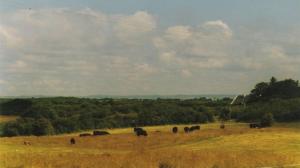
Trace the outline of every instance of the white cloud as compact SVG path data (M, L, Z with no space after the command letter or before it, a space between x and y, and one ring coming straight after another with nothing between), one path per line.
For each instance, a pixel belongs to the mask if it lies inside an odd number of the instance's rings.
M178 42L183 42L184 40L188 40L189 38L190 36L191 38L192 32L190 30L189 26L172 26L174 27L170 27L166 30L166 34L165 36L171 40L180 41Z
M203 24L199 27L182 26L175 26L167 28L163 36L154 38L153 42L160 52L159 56L161 61L176 64L180 66L186 67L191 66L199 68L222 68L229 61L225 58L227 55L227 48L231 41L230 37L232 33L229 27L224 22L220 21L211 21Z
M9 64L8 71L11 72L16 72L20 73L24 72L28 70L27 68L28 66L26 62L25 64L25 62L21 60L17 60L16 62L10 65Z
M2 26L0 24L0 42L2 45L6 45L9 48L18 47L22 41L22 39L18 37L18 34L16 29L12 27L8 27Z
M153 16L148 13L144 11L137 11L136 13L130 16L121 16L114 27L116 34L119 39L125 41L123 42L131 43L132 38L135 38L135 40L139 40L137 38L141 39L143 35L144 35L152 31L156 28L156 22Z
M1 87L1 94L15 95L28 94L84 95L93 94L120 94L177 93L181 92L188 93L205 92L217 90L222 92L221 86L223 82L234 92L235 81L241 79L245 80L256 79L257 75L264 76L288 74L292 76L299 76L300 65L299 39L295 38L299 33L294 35L288 31L279 37L286 37L275 41L272 33L259 32L255 29L246 32L233 30L228 24L221 20L215 20L202 23L197 26L176 24L163 29L157 24L157 17L145 11L138 11L131 14L109 14L87 8L81 10L61 9L19 10L0 14L0 84L6 87ZM222 81L217 83L216 79Z
M181 71L181 75L184 77L191 77L192 75L192 74L189 70L185 69L184 69L182 70Z
M203 27L207 29L207 30L214 31L219 31L225 35L225 37L231 38L232 34L233 35L232 31L228 25L221 20L218 20L214 21L209 21L203 24Z

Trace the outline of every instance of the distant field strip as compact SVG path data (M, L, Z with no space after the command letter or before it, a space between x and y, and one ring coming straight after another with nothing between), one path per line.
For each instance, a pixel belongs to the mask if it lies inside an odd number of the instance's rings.
M4 115L0 115L0 123L11 121L13 121L17 119L17 116L10 116Z

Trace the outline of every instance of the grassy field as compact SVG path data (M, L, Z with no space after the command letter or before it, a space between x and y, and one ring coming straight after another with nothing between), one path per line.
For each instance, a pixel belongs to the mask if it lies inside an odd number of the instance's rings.
M82 167L117 168L206 168L238 168L249 167L253 168L270 166L275 167L298 167L290 165L296 164L300 164L300 134L299 123L285 124L278 124L271 128L257 129L251 129L245 124L227 123L225 130L219 129L219 124L201 124L201 130L187 134L183 133L183 126L179 126L181 131L177 134L172 134L170 130L174 126L157 126L144 128L149 132L149 137L136 137L132 132L132 128L107 130L113 135L94 137L78 137L78 133L69 134L54 136L0 138L0 167L67 167L78 168ZM76 141L75 145L68 144L71 137L75 137ZM24 145L24 141L28 141L32 145Z
M13 121L17 119L17 116L10 116L4 115L0 115L0 123L8 122L9 121Z

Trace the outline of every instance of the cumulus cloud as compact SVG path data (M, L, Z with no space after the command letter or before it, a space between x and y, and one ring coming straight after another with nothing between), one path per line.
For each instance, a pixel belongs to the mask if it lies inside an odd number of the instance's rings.
M136 13L130 16L126 16L120 17L117 23L114 27L116 34L118 38L128 43L132 42L132 40L139 40L144 37L143 36L152 31L156 28L156 21L153 16L143 11L137 11Z
M15 76L9 81L14 85L18 85L13 94L20 94L29 92L34 88L40 88L39 91L43 94L43 86L45 92L52 90L59 95L59 90L52 88L58 87L65 88L63 92L70 93L72 86L77 88L81 86L91 92L100 92L104 88L97 89L96 83L103 82L100 78L113 81L115 77L125 80L137 71L140 75L135 75L135 78L143 78L143 74L151 74L155 72L155 68L150 64L145 62L147 54L142 52L144 49L138 47L129 49L127 44L143 44L147 38L151 39L149 34L156 29L156 20L152 15L144 11L138 11L130 15L110 15L87 8L82 10L58 9L20 10L8 13L2 13L0 16L0 29L1 55L0 59L1 77L8 78ZM80 78L87 78L95 83L92 89L87 89L86 81ZM21 81L33 86L31 87L21 87ZM77 83L77 85L72 85L69 83Z
M227 61L222 57L225 57L227 53L227 48L231 40L232 32L228 25L223 22L218 20L219 21L213 21L207 22L197 27L181 26L174 26L167 29L162 37L157 37L153 39L154 44L160 52L160 60L168 63L172 62L185 67L191 66L199 68L220 68L224 66Z
M148 94L159 93L163 94L190 93L211 93L233 91L237 88L232 86L236 80L250 81L258 75L281 75L290 74L295 76L300 70L299 40L290 35L285 39L281 39L282 42L274 43L273 36L265 36L269 33L250 31L252 32L234 31L233 27L222 20L214 20L201 23L197 25L170 25L166 28L162 28L157 21L157 16L145 11L137 11L130 14L109 14L87 8L78 10L64 9L54 9L18 10L0 14L0 95L46 94L57 95L121 94ZM222 88L221 85L228 88Z
M184 69L182 70L181 71L181 75L184 77L191 77L192 75L192 74L189 70L185 69Z
M204 23L203 27L207 30L212 31L216 31L216 30L223 34L225 37L229 38L233 35L232 31L228 25L221 20L218 20L214 21L209 21L205 23Z

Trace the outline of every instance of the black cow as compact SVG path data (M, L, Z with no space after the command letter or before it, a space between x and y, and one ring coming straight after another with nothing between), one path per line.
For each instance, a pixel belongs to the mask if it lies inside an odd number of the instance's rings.
M81 137L92 136L92 134L88 133L83 133L79 135Z
M187 133L189 132L189 128L188 127L184 127L184 132Z
M72 145L76 143L74 138L71 138L70 141L71 146Z
M251 128L261 128L261 127L260 123L250 123L249 126Z
M146 131L141 128L137 127L136 128L135 126L134 131L137 136L142 136L140 135L147 136L148 135Z
M134 127L134 132L141 131L144 129L139 127Z
M200 126L198 124L197 126L193 126L189 128L190 133L191 132L196 130L200 130Z
M178 127L173 127L172 130L173 133L177 133L178 131Z
M109 135L110 133L106 131L93 131L93 135L95 136L104 135Z

